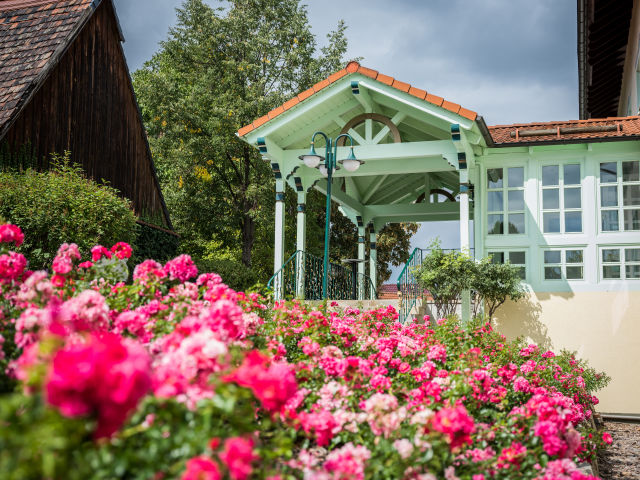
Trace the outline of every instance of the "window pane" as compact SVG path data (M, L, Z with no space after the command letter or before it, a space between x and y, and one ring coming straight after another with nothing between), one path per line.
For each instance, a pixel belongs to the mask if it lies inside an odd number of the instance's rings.
M581 188L564 188L564 208L581 208Z
M583 277L583 267L579 266L567 266L566 269L566 278L569 279L582 279Z
M542 166L542 186L553 185L559 185L559 166L555 165L548 166Z
M578 232L582 232L582 215L580 211L574 212L565 212L565 232L572 233Z
M580 184L580 164L570 164L568 165L564 165L564 185L576 185Z
M515 264L519 264L521 265L526 263L525 260L525 253L524 251L520 251L518 252L509 252L509 259L510 263Z
M572 263L582 263L583 261L583 251L581 250L566 250L566 262L567 264Z
M617 186L607 186L605 187L601 187L601 206L606 207L613 206L617 206L618 204L617 190Z
M503 211L503 191L488 191L488 211Z
M613 183L617 182L617 162L608 162L606 163L600 163L600 183Z
M559 251L545 251L544 254L544 263L547 264L561 263L561 252Z
M543 214L543 231L546 233L560 233L560 214L557 212L547 212Z
M623 185L623 205L625 206L640 205L640 185Z
M502 188L503 184L503 171L502 167L497 169L488 169L487 174L488 188Z
M607 265L603 266L603 278L608 279L619 279L620 277L620 266L618 265Z
M631 230L640 230L640 209L630 209L624 211L624 229L628 231Z
M602 216L602 231L619 231L618 216L618 210L609 210L601 212Z
M512 191L508 191L508 211L520 211L524 210L524 190L514 190Z
M494 214L492 215L488 215L488 224L489 234L503 234L503 215L499 214L499 215Z
M557 266L559 267L545 267L544 270L544 277L546 280L561 279L561 267Z
M640 249L638 248L629 248L625 249L625 262L640 262Z
M491 263L496 264L503 264L504 262L504 252L489 252L489 255L491 259Z
M627 265L625 268L626 278L629 279L640 279L640 265Z
M517 187L524 187L524 167L514 167L512 168L508 168L508 187L512 188Z
M525 225L524 214L509 214L508 218L509 224L509 234L525 234Z
M559 189L545 189L541 192L543 192L543 209L559 209Z
M518 275L521 280L525 280L526 278L526 267L523 266L518 268Z
M603 249L602 252L602 261L608 263L620 262L620 250L618 249Z
M640 180L640 161L628 161L622 163L623 182L638 181Z

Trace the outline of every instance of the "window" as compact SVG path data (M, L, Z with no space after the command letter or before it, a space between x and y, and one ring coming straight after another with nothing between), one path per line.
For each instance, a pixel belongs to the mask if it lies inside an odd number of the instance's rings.
M552 250L545 250L543 255L544 265L544 280L582 280L584 277L584 261L582 249L556 249Z
M601 270L602 278L606 280L625 279L640 279L640 248L626 248L618 247L612 248L606 247L601 250Z
M546 165L542 167L542 224L544 233L582 233L581 186L581 177L580 164Z
M626 231L640 231L640 161L617 161L600 163L600 174L599 178L600 188L600 200L601 230L605 232L625 230Z
M522 280L526 280L526 251L493 251L488 253L491 258L492 263L503 264L507 261L513 266L518 268L519 275Z
M488 234L525 234L524 172L524 167L510 167L508 168L495 168L487 170L487 190Z

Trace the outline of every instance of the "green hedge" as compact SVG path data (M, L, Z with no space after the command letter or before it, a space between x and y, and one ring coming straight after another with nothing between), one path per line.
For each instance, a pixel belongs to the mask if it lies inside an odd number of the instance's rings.
M97 243L108 247L120 241L133 243L136 237L136 218L129 201L120 197L114 188L96 183L83 175L81 168L69 162L69 154L62 157L54 157L51 171L39 172L29 169L23 172L8 170L0 173L0 218L21 227L25 235L25 241L20 250L30 260L30 269L43 269L49 266L61 243L76 243L82 252L87 252Z
M133 255L129 265L134 266L147 259L152 259L160 262L164 262L173 258L178 255L179 237L166 231L144 223L138 223L137 227L138 231L138 236L133 245Z

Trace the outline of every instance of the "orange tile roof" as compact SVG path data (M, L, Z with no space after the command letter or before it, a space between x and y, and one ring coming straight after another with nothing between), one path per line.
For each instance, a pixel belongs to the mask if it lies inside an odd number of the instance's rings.
M455 103L446 101L441 97L430 94L423 90L413 87L409 84L360 65L358 62L350 62L345 68L337 72L286 102L282 106L275 109L238 130L237 134L241 137L244 136L265 123L310 97L321 90L345 76L349 74L359 73L403 92L406 92L419 99L441 107L460 115L470 120L475 121L478 116L476 112L466 109Z
M489 131L496 145L539 143L578 140L615 138L640 136L640 116L633 116L629 117L612 117L600 119L574 120L555 122L534 123L488 126ZM598 131L598 127L609 127L605 129ZM540 130L540 134L535 133Z

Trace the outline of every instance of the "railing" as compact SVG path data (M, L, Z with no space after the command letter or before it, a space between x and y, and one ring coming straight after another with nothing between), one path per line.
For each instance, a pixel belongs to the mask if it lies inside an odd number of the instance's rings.
M427 249L415 248L408 259L399 276L397 282L397 288L401 297L401 301L399 309L399 321L403 323L407 322L410 318L414 307L416 306L418 299L423 299L425 292L423 288L419 286L416 275L416 271L422 264L425 257L430 253L431 249ZM459 251L459 249L443 249L444 252ZM474 249L472 248L469 253L473 256Z
M399 321L405 323L409 318L414 307L417 303L418 298L422 298L423 290L418 284L415 270L422 265L423 257L427 249L415 248L409 258L402 270L398 278L397 287L401 297L401 302L399 310Z
M309 300L322 300L322 292L323 258L301 251L296 251L284 264L280 270L267 282L267 288L273 291L276 299L297 298ZM378 298L370 278L342 265L330 263L327 284L328 288L327 295L330 300L368 300Z

